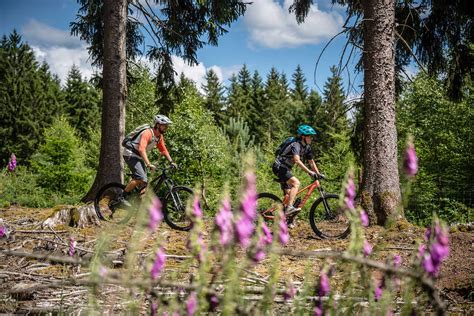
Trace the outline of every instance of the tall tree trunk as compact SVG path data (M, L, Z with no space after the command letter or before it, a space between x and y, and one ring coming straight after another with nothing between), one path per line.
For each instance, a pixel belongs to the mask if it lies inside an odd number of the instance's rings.
M365 108L363 152L363 178L361 191L362 205L377 224L384 225L389 218L395 218L399 215L403 216L401 201L397 156L397 143L395 103L395 43L394 39L395 23L395 0L362 0L364 15L364 51L363 55L364 73L364 104Z
M104 0L103 16L104 22L104 50L103 73L103 94L100 155L99 160L99 165L94 183L89 191L83 199L83 203L93 200L99 188L103 185L110 182L121 182L123 179L122 173L123 167L123 161L121 157L121 140L123 139L125 122L126 76L126 32L127 0Z

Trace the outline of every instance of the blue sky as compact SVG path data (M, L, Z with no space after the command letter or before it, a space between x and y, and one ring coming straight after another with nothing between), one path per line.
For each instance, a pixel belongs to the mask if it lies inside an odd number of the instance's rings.
M340 32L345 16L344 8L332 5L330 0L315 0L309 15L303 24L297 25L294 15L288 14L288 7L294 0L254 0L252 5L248 7L247 13L231 26L228 33L220 38L218 47L207 46L198 52L199 65L192 67L176 56L173 60L178 73L182 72L200 85L207 69L212 68L217 72L221 80L226 83L231 74L237 72L245 62L251 72L257 70L264 79L273 66L290 78L299 63L306 75L308 87L316 89L316 83L321 89L330 74L329 67L338 63L345 40L345 36L339 36L322 56L315 78L314 73L317 58L324 46L332 36ZM45 60L50 66L52 72L64 79L72 64L77 65L86 77L92 74L85 43L70 35L69 23L74 20L79 7L76 0L0 0L0 33L7 36L15 28L32 47L40 60ZM351 80L355 80L360 84L362 77L351 72ZM360 88L356 87L358 91L351 91L349 95L360 95ZM347 87L347 74L344 74L345 83Z

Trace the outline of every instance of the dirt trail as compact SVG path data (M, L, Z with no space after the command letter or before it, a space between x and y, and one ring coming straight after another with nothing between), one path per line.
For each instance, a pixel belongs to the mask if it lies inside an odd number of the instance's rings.
M4 293L30 283L40 284L44 282L60 281L72 276L76 277L89 273L85 269L78 266L72 270L60 264L54 264L43 261L0 254L0 294L0 313L47 312L60 312L64 306L75 306L75 311L87 306L88 294L87 289L74 286L32 292L26 295L9 296ZM0 210L0 216L16 233L10 236L8 240L0 239L0 250L8 249L29 252L48 252L54 255L62 256L66 254L69 235L75 236L79 247L88 250L92 250L101 232L107 229L113 229L112 224L102 223L101 227L89 227L81 229L69 227L57 227L53 230L39 228L39 223L51 215L51 210L47 209L12 208ZM465 312L474 312L474 231L463 232L457 231L450 234L450 256L443 264L437 283L443 297L453 309ZM408 265L417 248L418 243L423 239L424 229L407 224L403 224L388 231L380 227L370 227L366 229L366 237L374 247L373 259L383 261L398 253L402 258L402 264ZM348 239L334 241L317 239L303 218L296 221L296 227L290 230L291 239L287 248L306 251L315 250L342 251L347 247ZM167 253L179 256L185 256L189 254L186 248L187 233L174 231L163 224L155 237L165 241ZM281 272L284 277L301 282L305 276L306 261L284 255L281 259ZM133 229L130 225L114 242L116 249L125 249ZM254 271L264 276L269 267L269 260L264 260ZM179 258L169 260L170 267L177 266L181 263ZM105 287L103 294L113 290ZM100 298L106 299L105 295L99 297L100 303L105 303ZM87 255L87 250L78 252ZM320 260L315 265L321 264ZM114 306L119 309L119 305Z

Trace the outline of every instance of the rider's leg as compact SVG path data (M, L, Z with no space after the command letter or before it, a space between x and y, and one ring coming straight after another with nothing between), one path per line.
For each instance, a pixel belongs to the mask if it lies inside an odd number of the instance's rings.
M145 183L145 189L146 187L146 182L142 181L144 180L136 179L132 179L127 185L124 190L127 194L128 193L132 191L137 187L142 187Z
M300 181L294 176L287 180L287 184L292 187L289 190L288 205L291 206L293 205L296 196L300 186Z

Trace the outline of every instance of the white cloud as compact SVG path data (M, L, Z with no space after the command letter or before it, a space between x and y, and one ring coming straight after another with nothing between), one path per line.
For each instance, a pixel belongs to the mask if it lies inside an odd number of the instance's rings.
M32 46L47 47L56 46L60 47L73 48L80 48L82 44L79 38L71 35L68 31L64 31L56 28L51 27L35 20L31 20L22 28L22 32L26 39Z
M179 76L183 73L185 77L194 81L199 91L203 92L201 86L206 83L205 77L208 70L211 69L215 72L220 81L223 82L231 77L232 73L237 73L240 68L240 66L221 67L216 65L213 65L207 68L202 62L197 65L192 66L185 62L183 58L176 56L172 56L173 66L177 74L175 76L175 80L179 80Z
M294 14L290 14L288 10L294 0L287 0L281 5L278 0L256 0L249 7L244 17L244 21L251 34L251 43L260 46L271 48L294 47L306 44L315 44L330 38L340 31L343 23L343 17L339 14L338 10L332 10L325 12L320 10L317 4L311 5L309 13L303 24L298 25Z
M36 47L38 46L31 46L39 61L46 61L50 68L50 71L58 76L64 85L68 73L73 65L76 65L79 69L84 79L85 78L90 79L94 72L88 59L89 57L88 53L85 47L75 48L59 47L55 46L46 48Z

